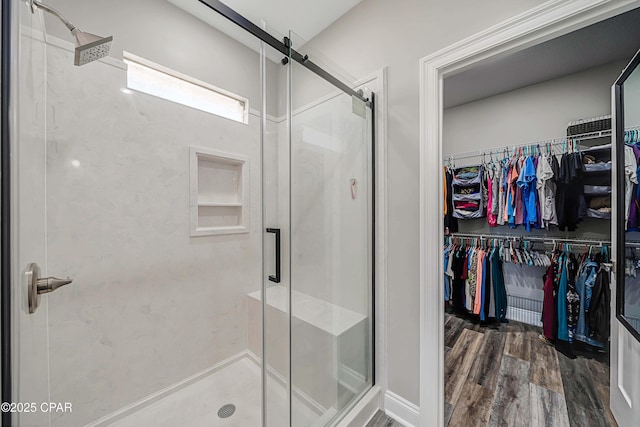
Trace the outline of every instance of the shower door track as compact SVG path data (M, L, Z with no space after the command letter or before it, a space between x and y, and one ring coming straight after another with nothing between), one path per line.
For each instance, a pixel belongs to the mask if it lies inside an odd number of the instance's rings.
M310 60L307 55L302 55L290 46L290 40L286 37L282 42L220 1L218 0L198 0L202 3L242 28L270 46L274 48L284 55L294 60L333 85L344 92L363 101L371 108L372 104L370 100Z

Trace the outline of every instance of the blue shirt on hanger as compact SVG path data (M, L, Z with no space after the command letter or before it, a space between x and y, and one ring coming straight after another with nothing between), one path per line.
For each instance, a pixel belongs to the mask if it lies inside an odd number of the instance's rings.
M535 225L537 221L536 194L537 196L536 185L536 170L534 164L533 157L529 156L524 160L517 184L522 189L522 199L524 214L524 223L527 231L531 231L531 225Z

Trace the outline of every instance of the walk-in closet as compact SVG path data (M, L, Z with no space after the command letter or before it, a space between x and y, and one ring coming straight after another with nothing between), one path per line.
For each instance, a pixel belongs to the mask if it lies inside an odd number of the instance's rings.
M640 208L637 170L640 165L639 122L627 113L620 135L624 135L624 162L616 161L616 118L612 108L612 87L640 46L639 8L536 45L489 59L444 79L442 148L444 226L442 294L444 298L444 419L448 426L490 425L617 426L610 407L611 316L615 306L615 267L611 249L619 240L613 232L616 212L614 174L622 167L627 186L624 208L627 246L617 258L625 267L625 317L631 326L640 322L640 295L636 280L640 280L640 220Z

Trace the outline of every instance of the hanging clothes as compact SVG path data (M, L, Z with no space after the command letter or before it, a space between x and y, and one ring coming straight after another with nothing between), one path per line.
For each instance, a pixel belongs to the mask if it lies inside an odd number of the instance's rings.
M531 231L531 225L535 226L537 221L536 182L536 172L533 158L530 156L524 159L517 184L520 189L522 194L523 214L523 219L522 224L524 224L527 231Z
M498 202L497 225L504 225L506 222L505 217L506 211L506 204L507 188L506 183L505 164L507 160L505 158L505 161L501 162L498 167Z
M458 310L462 310L464 307L464 291L466 279L465 268L467 263L466 250L463 246L459 246L454 252L451 262L451 266L453 274L451 297L453 307Z
M451 246L447 246L444 251L444 255L443 259L444 263L443 269L444 268L443 282L444 286L444 297L445 303L449 301L451 297L451 277L448 273L449 267L449 259L450 259L449 255L451 250Z
M579 295L580 301L580 309L578 322L575 337L575 339L582 341L590 345L598 347L604 347L603 343L595 340L589 336L589 331L586 316L591 300L594 286L599 268L599 264L587 258L584 263L580 266L578 277L576 281L576 290Z
M564 254L559 257L559 283L556 294L557 314L557 338L564 341L569 341L567 314L567 307L566 300L568 276L567 269L568 260L567 256Z
M567 306L567 321L568 341L573 342L575 337L576 329L578 323L580 310L580 298L576 290L575 284L575 280L577 269L577 263L573 257L573 261L569 261L568 265L566 302Z
M523 204L522 189L518 184L518 180L523 167L524 162L524 158L521 157L516 163L514 169L514 180L513 184L515 193L514 220L514 226L521 225L524 223L525 211L525 205Z
M556 338L555 328L556 322L556 308L554 304L554 282L556 266L557 265L553 264L548 267L546 274L543 277L543 291L544 291L542 316L543 330L544 336L549 340L555 340Z
M485 257L484 255L483 260L482 291L482 297L480 311L480 320L483 321L487 320L489 318L491 302L491 291L490 293L491 285L491 271L489 259L490 257L490 251L485 253Z
M633 148L629 146L625 146L625 156L624 154L625 162L625 229L628 229L628 222L630 211L632 196L634 193L635 188L638 184L637 170L638 166Z
M488 199L487 208L487 220L490 227L494 227L498 225L497 222L497 195L494 188L497 188L497 183L494 176L492 175L496 173L492 171L488 173L487 180Z
M536 220L533 228L540 229L542 228L541 212L541 208L538 191L537 190L537 170L541 159L540 155L533 157L534 163L534 170L536 178L536 184L533 189L534 193L536 209Z
M627 226L627 231L640 231L638 227L640 221L639 220L638 216L640 212L640 201L638 197L638 193L637 189L639 189L640 185L636 185L636 191L633 192L631 196ZM632 145L631 147L638 166L636 173L637 176L638 169L640 169L640 148L636 145Z
M451 189L453 181L453 174L449 168L445 167L443 171L444 177L444 220L445 234L449 234L458 232L458 219L453 216L454 209L453 204L453 194Z
M506 318L507 310L507 297L503 267L498 248L493 248L491 255L491 278L493 286L494 299L495 303L495 318L501 322L507 322Z
M551 225L558 225L556 206L556 188L557 190L555 175L553 166L553 162L558 163L556 157L549 154L545 154L540 156L537 168L537 178L536 185L538 192L539 206L540 204L541 228L549 229Z
M481 249L478 252L476 260L477 267L476 272L476 282L474 300L473 309L473 313L479 315L482 304L482 300L483 296L482 287L484 265L484 261L485 251Z
M518 212L520 215L520 220L522 216L521 209L521 193L517 192L517 184L516 184L519 173L517 167L518 161L514 159L509 166L508 176L507 213L508 223L511 228L515 228L518 221ZM520 197L518 197L519 193Z
M601 265L598 271L593 289L590 304L586 316L588 323L589 337L600 342L606 342L610 334L610 299L609 272L605 267Z
M492 195L491 200L491 214L496 218L496 222L499 214L499 196L500 190L499 192L500 182L500 168L496 168L494 163L491 170L491 191Z
M492 248L473 242L469 246L450 244L444 246L445 285L445 301L449 301L454 310L460 314L477 315L481 322L496 319L506 323L507 301L507 295L502 267L501 250L495 242Z
M558 226L561 231L575 231L580 218L580 209L581 201L584 206L584 198L582 197L583 187L581 178L582 168L582 161L580 153L564 153L560 163L560 173L558 179L558 185L556 199L556 207L558 218Z

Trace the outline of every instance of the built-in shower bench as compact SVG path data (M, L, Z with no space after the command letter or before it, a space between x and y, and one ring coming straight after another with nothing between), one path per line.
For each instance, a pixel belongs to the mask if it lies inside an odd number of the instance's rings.
M348 309L319 299L293 290L291 295L293 308L292 315L295 319L302 321L328 333L335 336L339 336L354 326L366 319L366 316ZM288 304L288 292L285 286L277 285L267 288L267 305L268 305L284 313L288 312L287 308ZM259 290L249 294L249 297L261 302L261 291Z
M325 409L333 407L339 410L343 402L348 401L346 394L359 392L364 387L367 380L366 354L370 354L370 344L367 340L369 324L367 316L354 311L303 293L292 291L291 344L293 385L316 404ZM288 291L285 286L277 285L266 288L265 329L267 364L284 378L288 377ZM249 350L261 357L262 342L261 337L261 290L248 294L248 338Z

